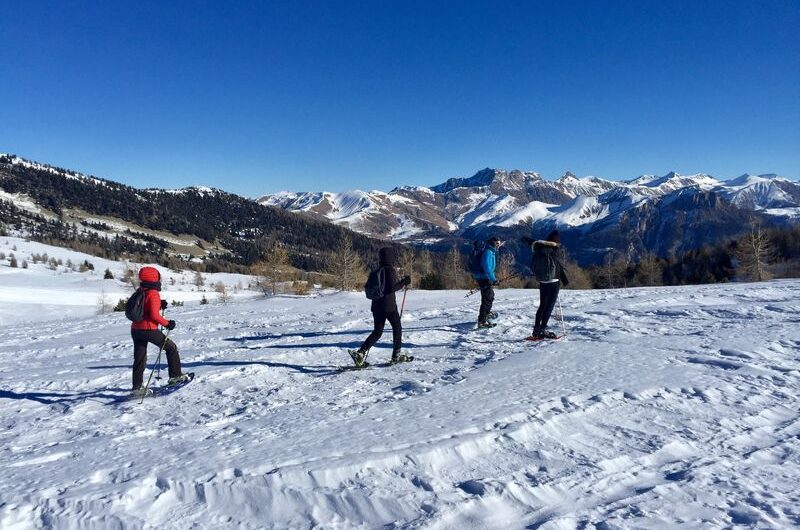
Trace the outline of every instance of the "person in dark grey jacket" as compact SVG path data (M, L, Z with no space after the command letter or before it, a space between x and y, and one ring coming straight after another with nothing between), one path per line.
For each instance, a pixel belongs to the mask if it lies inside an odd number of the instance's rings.
M395 257L394 249L387 247L379 249L379 267L385 268L385 293L383 297L372 300L371 309L374 321L374 329L358 350L350 351L351 356L357 366L363 366L368 352L382 335L387 319L391 325L393 333L393 344L392 363L406 361L410 359L401 353L402 339L402 331L400 315L397 308L395 293L410 284L410 276L405 276L399 281L394 267Z
M535 241L529 238L522 238L526 243L531 244L533 253L532 270L539 284L540 300L535 319L535 323L532 337L539 339L550 339L557 338L557 334L547 331L547 326L558 297L561 283L565 286L569 283L563 264L564 253L561 247L559 234L557 230L553 230L548 236L546 240Z

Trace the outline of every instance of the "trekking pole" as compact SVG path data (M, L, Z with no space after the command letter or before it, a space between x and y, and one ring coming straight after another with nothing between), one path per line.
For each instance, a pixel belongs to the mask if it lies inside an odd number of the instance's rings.
M405 286L404 291L402 302L401 304L400 319L402 319L403 312L404 310L404 306L408 289L408 286Z
M159 350L157 357L155 366L156 370L156 374L155 378L156 382L161 380L160 371L160 361L161 353L163 348L166 343L166 339L167 335L165 335L165 339L162 344Z
M498 280L497 282L498 284L514 278L520 276L520 273L515 273L513 274ZM480 291L481 287L476 287L478 288L474 288L467 293L465 297L466 298Z
M145 397L155 370L155 366L151 371L150 376L149 376L146 384L139 404L143 403L144 397ZM164 347L168 339L171 330L167 330L165 338L160 347L157 358L157 363L160 363L160 357Z

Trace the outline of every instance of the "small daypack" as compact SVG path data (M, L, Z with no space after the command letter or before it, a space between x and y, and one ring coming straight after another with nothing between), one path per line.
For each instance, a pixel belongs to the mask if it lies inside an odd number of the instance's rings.
M482 258L483 254L486 249L486 243L482 240L476 240L473 244L473 249L469 259L469 272L473 275L480 275L484 273L482 263Z
M138 288L127 301L125 307L125 314L128 319L134 322L139 322L144 320L145 298L145 292L142 288Z
M386 276L385 267L381 266L369 274L368 279L364 287L366 297L371 300L376 300L384 297L386 293Z

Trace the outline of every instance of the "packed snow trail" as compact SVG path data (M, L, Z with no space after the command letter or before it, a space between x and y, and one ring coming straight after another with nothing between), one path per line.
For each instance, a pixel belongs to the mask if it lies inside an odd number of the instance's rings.
M170 310L185 370L197 372L197 380L177 393L136 402L124 400L130 387L131 344L127 321L117 313L94 318L0 326L0 451L0 528L17 528L538 528L791 527L800 525L800 299L800 281L576 292L562 291L568 337L557 342L528 343L537 291L501 290L496 293L497 328L475 331L477 300L464 299L464 292L409 292L404 319L404 349L416 361L390 367L338 372L372 328L368 301L360 294L326 294L312 298L282 297ZM392 335L388 329L368 359L376 364L390 360Z

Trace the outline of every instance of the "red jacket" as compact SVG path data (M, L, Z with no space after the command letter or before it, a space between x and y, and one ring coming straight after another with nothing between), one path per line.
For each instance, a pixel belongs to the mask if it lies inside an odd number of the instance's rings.
M140 330L154 330L158 329L158 325L164 326L168 326L168 320L164 319L160 314L161 306L161 300L159 292L154 289L145 289L144 320L131 323L131 329Z

